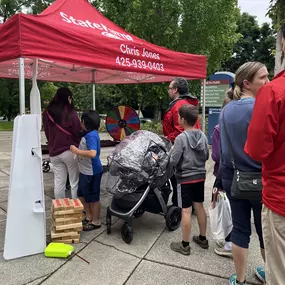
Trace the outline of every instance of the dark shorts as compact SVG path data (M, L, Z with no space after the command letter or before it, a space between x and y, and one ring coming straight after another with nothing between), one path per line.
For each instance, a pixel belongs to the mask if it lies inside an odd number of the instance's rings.
M77 193L78 197L83 197L86 203L92 203L100 201L100 189L101 179L102 173L97 174L93 175L87 175L80 173L79 176L78 190Z
M178 184L177 186L178 206L181 208L188 208L192 206L193 202L197 202L200 203L204 202L204 188L205 180L201 182L194 183L188 184Z

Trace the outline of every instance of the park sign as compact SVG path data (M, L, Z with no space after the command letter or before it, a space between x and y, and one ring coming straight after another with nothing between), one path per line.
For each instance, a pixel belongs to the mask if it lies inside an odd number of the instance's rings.
M205 106L208 107L221 107L223 103L223 101L226 96L226 92L228 91L230 82L228 81L230 80L215 80L213 81L207 81L206 83L205 102ZM201 96L201 106L203 106L203 96ZM203 84L201 87L201 94L203 94Z

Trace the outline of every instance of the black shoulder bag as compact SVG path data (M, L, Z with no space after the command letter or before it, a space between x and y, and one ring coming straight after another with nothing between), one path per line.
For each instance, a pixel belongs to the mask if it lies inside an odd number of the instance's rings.
M231 156L231 160L234 171L234 175L232 184L231 189L231 197L238 199L247 199L251 200L256 199L260 199L261 201L262 195L262 172L245 172L239 171L236 167L233 152L228 134L224 117L224 111L222 116L223 121L224 129L228 144Z

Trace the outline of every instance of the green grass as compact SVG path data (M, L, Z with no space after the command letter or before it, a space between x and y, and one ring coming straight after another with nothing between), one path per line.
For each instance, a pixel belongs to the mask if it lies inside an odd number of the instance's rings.
M0 131L12 131L13 129L13 122L9 122L5 121L4 122L0 122Z

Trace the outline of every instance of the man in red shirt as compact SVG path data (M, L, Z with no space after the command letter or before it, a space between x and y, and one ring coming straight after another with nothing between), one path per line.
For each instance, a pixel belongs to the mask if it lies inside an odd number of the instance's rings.
M185 130L179 125L178 118L178 111L181 106L187 104L191 104L198 107L199 102L197 98L189 93L189 85L185 78L177 77L172 80L168 88L168 92L171 102L168 109L165 113L162 125L163 125L163 132L164 136L168 138L173 144L175 139L180 133ZM173 190L172 203L176 206L178 205L177 200L177 184L174 174L171 180ZM194 128L200 129L200 122L199 117L196 123L195 122Z
M266 284L271 285L280 285L284 284L285 270L285 164L284 160L285 156L285 71L282 71L269 83L262 87L257 95L254 109L248 132L247 142L245 146L245 151L252 159L262 162L263 192L263 202L262 223L266 262L265 270L266 274ZM282 30L283 36L282 41L284 53L285 51L285 24Z
M189 93L189 89L188 82L183 78L174 78L171 82L168 88L168 92L171 102L168 109L164 115L163 124L163 132L165 136L173 142L180 133L184 131L182 127L179 125L178 118L178 109L183 105L187 104L191 104L197 107L199 102L197 98ZM200 130L200 120L198 119L194 127Z

